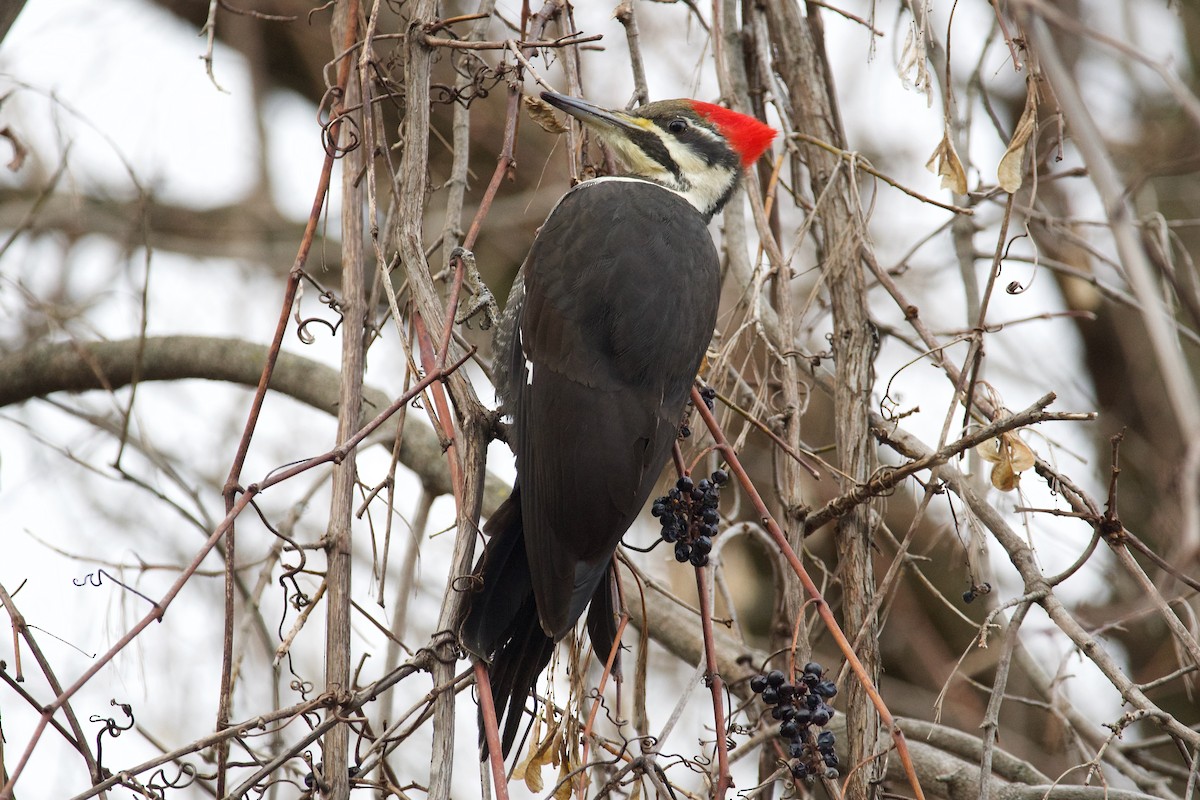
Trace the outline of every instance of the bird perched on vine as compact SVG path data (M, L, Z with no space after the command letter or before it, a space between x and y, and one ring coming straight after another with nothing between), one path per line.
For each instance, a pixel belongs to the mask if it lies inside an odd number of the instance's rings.
M519 730L524 701L552 656L554 645L571 631L590 603L586 625L597 657L604 661L614 645L616 603L611 565L615 549L645 503L670 456L691 387L715 327L720 290L719 257L706 226L736 190L743 171L765 152L776 132L761 121L714 104L684 99L649 103L629 112L605 109L576 98L545 91L543 100L577 119L602 140L626 169L625 174L586 180L565 193L542 226L521 269L496 333L494 375L501 411L513 419L509 438L516 455L517 476L511 495L484 525L490 538L474 572L475 587L459 632L464 647L487 664L506 756Z

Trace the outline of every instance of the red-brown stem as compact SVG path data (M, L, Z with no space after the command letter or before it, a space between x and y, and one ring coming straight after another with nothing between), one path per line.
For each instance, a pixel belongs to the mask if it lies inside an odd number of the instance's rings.
M233 510L242 470L280 351L302 274L323 210L330 183L344 108L341 103L349 77L352 59L346 56L339 65L337 82L339 103L331 113L331 120L327 129L326 154L309 217L292 267L289 272L277 325L243 431L223 489L227 516ZM224 623L217 729L222 729L228 724L230 713L232 671L233 629L235 610L234 586L235 572L235 529L230 518L225 551ZM217 747L217 777L215 791L218 796L224 796L228 748L227 742L223 741ZM343 51L348 51L357 37L358 0L351 0L348 15L349 20L343 42Z
M11 619L12 647L14 656L15 668L14 678L19 682L24 682L23 671L21 661L21 651L19 635L19 630L24 624L24 619L15 613L15 608L9 611Z
M499 188L503 177L515 166L514 153L521 90L519 85L510 85L507 98L505 127L501 153L489 184L481 200L476 214L463 241L463 247L468 250L472 248Z
M690 474L688 467L683 458L681 449L677 440L673 445L672 450L672 458L678 475L685 476Z
M732 784L729 765L723 698L723 683L718 670L712 620L712 609L709 602L708 573L704 567L696 567L695 572L705 649L706 673L712 695L718 766L718 773L714 796L715 800L724 800L727 791ZM695 399L700 398L694 391Z
M482 223L489 212L502 180L515 166L515 146L519 117L520 98L522 94L520 80L510 82L507 98L503 140L498 162L463 242L463 247L468 250L472 249L481 229ZM536 19L535 30L530 33L537 38L541 36L549 20L549 15L539 14ZM522 21L523 27L529 20L528 13L528 4L523 4ZM529 43L520 43L522 47L529 49ZM577 44L581 40L576 40L570 44Z
M587 764L590 746L590 738L601 702L601 697L620 649L620 645L624 631L629 620L629 614L622 614L615 636L613 645L607 657L597 690L597 696L594 701L583 731L583 744L580 764ZM581 797L586 784L582 779L579 785L579 793Z
M485 738L488 748L488 756L497 800L508 800L507 784L504 761L498 729L498 721L486 665L483 661L475 660L473 666L479 695L480 707L484 725Z
M455 276L452 290L449 296L443 326L441 339L437 355L437 365L439 369L445 365L449 352L449 347L465 274L465 260L461 255L454 259L456 265Z
M461 473L458 463L454 425L443 385L438 382L431 385L431 391L436 409L438 421L447 442L446 452L456 506L456 511L462 498ZM415 330L419 344L422 366L430 374L441 371L436 367L436 355L426 327L420 313L414 313L413 317Z
M693 386L692 395L693 401L725 459L760 516L761 521L809 595L828 631L845 657L848 664L880 715L881 721L888 727L904 769L917 800L925 800L902 731L895 722L873 682L858 658L815 583L790 545L786 536L774 519L739 460L735 450L729 443L712 413L706 407L697 389Z
M281 347L305 264L321 219L336 157L336 150L327 150L309 217L293 265L290 270L280 313L264 367L238 447L224 489L228 509L237 491L241 472ZM335 142L341 126L342 109L338 108L328 126L328 136ZM339 87L344 87L348 78L349 62L347 58L339 69ZM353 24L347 36L353 35Z

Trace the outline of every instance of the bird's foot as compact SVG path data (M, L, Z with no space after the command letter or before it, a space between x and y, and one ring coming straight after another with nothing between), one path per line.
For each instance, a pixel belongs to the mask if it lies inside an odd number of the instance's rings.
M460 305L460 311L456 319L456 323L470 326L470 320L482 311L484 316L480 322L480 330L488 330L499 317L499 307L493 295L480 276L473 252L459 246L451 252L451 259L461 259L465 270L464 282L474 298L464 307Z

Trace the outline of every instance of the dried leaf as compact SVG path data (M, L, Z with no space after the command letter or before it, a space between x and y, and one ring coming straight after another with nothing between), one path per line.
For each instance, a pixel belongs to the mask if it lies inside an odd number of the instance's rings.
M965 170L958 156L947 131L926 164L926 168L941 177L941 188L949 188L957 194L963 195L967 193L967 179Z
M567 128L558 120L553 107L539 98L531 96L525 96L523 100L526 111L532 120L544 130L550 133L559 134L566 132Z
M542 766L540 765L530 765L523 777L525 784L530 791L535 794L540 794L544 789L544 782L542 774ZM514 773L514 780L517 776Z
M28 150L9 126L4 126L0 131L0 136L7 140L11 143L13 150L13 155L7 165L9 170L15 172L19 170L23 165L28 154Z
M514 768L511 778L513 780L524 780L535 754L537 749L536 744L539 740L541 734L542 718L540 714L534 716L533 726L531 736L531 740L535 743L534 747L529 748L524 759ZM535 789L535 792L541 790Z
M572 788L571 781L567 779L570 770L564 757L560 766L558 777L558 788L553 796L555 800L571 800L572 794Z
M925 29L913 20L910 25L897 65L898 74L905 89L916 89L927 97L927 107L932 106L933 96L929 72L926 45L927 38Z
M549 725L545 737L539 740L542 724L542 718L539 714L535 719L531 738L534 743L530 748L524 761L514 770L513 780L523 779L531 792L540 793L545 788L541 769L548 764L557 762L557 754L559 747L555 746L558 738L559 725L557 721Z
M996 489L1006 492L1011 491L1019 485L1020 473L1033 468L1036 459L1034 452L1019 436L1016 431L1010 431L979 445L976 449L981 457L995 465L991 474L991 482Z
M1019 475L1014 473L1009 462L1000 462L993 469L991 475L991 482L994 487L1000 491L1005 492L1009 492L1015 489L1019 484Z
M1024 111L1018 123L1008 146L998 165L997 174L1000 187L1006 192L1015 193L1023 183L1023 165L1026 148L1037 126L1036 104L1032 89L1028 95Z
M1009 459L1015 472L1019 473L1031 469L1035 465L1036 459L1034 452L1014 431L1002 435L1009 447Z

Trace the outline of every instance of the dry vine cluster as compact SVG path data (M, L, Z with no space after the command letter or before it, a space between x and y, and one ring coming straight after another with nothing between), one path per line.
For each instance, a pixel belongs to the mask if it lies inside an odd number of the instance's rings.
M608 2L600 15L563 0L502 4L383 0L191 2L160 4L208 35L204 62L218 92L223 41L245 55L257 87L288 86L320 109L310 129L325 150L307 220L297 227L281 214L171 207L138 184L137 203L95 196L63 179L71 156L27 143L18 117L0 131L13 152L11 187L1 190L0 295L13 315L0 356L0 403L21 444L69 466L86 503L101 478L141 497L112 531L144 528L177 543L169 569L114 543L100 560L67 537L21 550L76 558L73 576L26 559L3 565L0 597L14 634L0 654L0 800L69 784L74 797L637 797L1194 798L1200 757L1195 675L1200 663L1200 394L1194 370L1200 327L1193 151L1200 110L1188 57L1161 58L1102 1L1000 0ZM612 171L612 157L532 99L540 86L600 101L618 91L633 105L671 86L767 119L783 134L716 224L725 276L721 320L652 516L619 551L624 659L619 680L569 641L515 763L477 762L474 676L454 633L481 526L506 490L487 448L505 429L490 407L488 323L538 223L569 182ZM221 339L201 330L149 336L151 253L174 249L191 257L229 254L268 269L292 264L270 295L227 293L277 315L274 327ZM83 335L89 306L30 280L47 242L69 250L77 229L123 241L142 317L121 334ZM223 476L203 475L136 421L160 412L153 385L192 377L247 387L222 453ZM182 654L158 638L164 663L202 662L211 704L197 710L186 687L98 704L95 688L160 630L182 636L197 617L209 624L207 645ZM120 629L92 659L63 655L46 611L22 598L26 582L44 583L80 607L115 597ZM885 112L864 127L867 81L887 79L928 100L942 139L884 149ZM338 420L325 442L295 436L273 395L289 396ZM1121 77L1133 123L1118 133L1089 79L1097 62ZM25 415L50 411L94 429L108 448L84 455ZM1200 42L1197 12L1175 7L1154 18L1186 43ZM339 348L337 368L305 355L321 341ZM260 471L254 455L271 435L280 461ZM846 89L847 60L875 65ZM862 44L854 56L830 51L834 37ZM35 172L28 162L50 153L62 166ZM943 192L914 169L927 158ZM10 79L13 97L40 93Z

